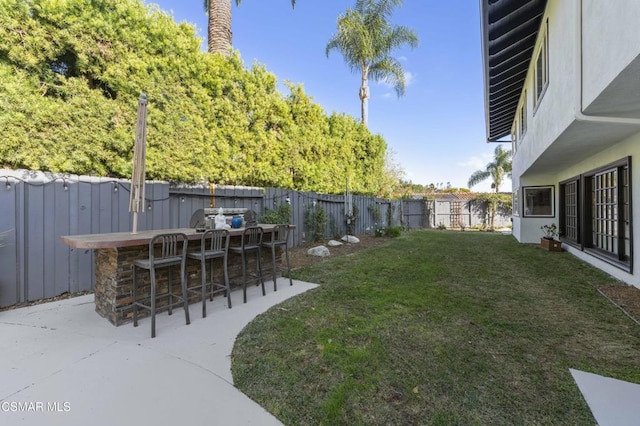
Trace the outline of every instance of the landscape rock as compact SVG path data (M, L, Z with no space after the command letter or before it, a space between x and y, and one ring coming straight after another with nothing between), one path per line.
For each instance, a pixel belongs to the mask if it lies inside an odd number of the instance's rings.
M359 243L360 241L357 237L350 235L346 235L342 237L341 240L350 243Z
M339 241L333 240L329 240L331 241L328 241L327 245L331 247L337 247L343 245L343 243Z
M310 248L307 252L307 254L314 256L322 257L326 257L330 256L330 253L328 248L324 246L318 246L316 247Z

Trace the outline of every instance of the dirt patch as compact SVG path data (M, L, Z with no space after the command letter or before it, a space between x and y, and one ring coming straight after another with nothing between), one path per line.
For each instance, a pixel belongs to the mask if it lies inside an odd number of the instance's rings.
M336 247L328 247L327 245L327 241L323 241L313 244L307 244L289 249L290 264L292 269L296 269L302 267L322 262L334 258L350 254L362 250L380 245L389 240L387 237L375 237L371 235L359 235L360 243L343 243L343 245ZM320 257L307 254L308 249L321 245L326 245L330 252L330 257Z
M640 289L630 285L620 284L619 285L613 284L607 285L603 284L597 286L598 290L620 307L636 320L638 322L640 322Z

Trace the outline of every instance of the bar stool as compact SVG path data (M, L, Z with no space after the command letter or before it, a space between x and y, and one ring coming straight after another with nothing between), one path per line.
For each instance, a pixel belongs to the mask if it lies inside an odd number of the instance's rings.
M283 248L286 260L286 270L289 277L290 285L292 285L291 271L290 267L288 251L288 238L290 229L287 224L281 224L274 227L271 236L271 240L262 243L262 246L271 250L273 270L272 268L274 287L274 291L277 291L277 272L282 271L282 267L279 266L276 261L276 248L279 247Z
M263 233L263 229L260 227L247 227L242 234L241 245L236 247L229 247L229 250L234 253L240 254L242 258L243 293L244 303L247 301L246 293L247 279L247 255L253 251L256 255L256 273L251 275L261 282L263 296L266 295L261 265L261 249Z
M211 279L210 285L209 300L212 301L214 293L224 291L228 301L228 308L232 307L230 294L230 290L227 267L227 261L230 235L228 230L221 229L209 230L203 233L201 239L200 251L187 253L187 257L191 259L199 260L201 267L201 285L193 287L188 287L186 291L193 292L200 292L202 299L202 317L206 318L207 262L209 265ZM223 275L224 282L214 282L213 275L214 277L214 260L218 258L222 259Z
M134 328L138 325L137 311L138 307L150 310L151 316L151 336L153 339L156 335L155 319L157 299L166 297L169 299L168 306L169 315L171 316L175 298L183 302L186 324L190 324L186 280L186 260L188 240L186 234L182 233L156 234L149 243L149 259L136 259L133 263L132 275L133 281L132 291ZM150 278L150 297L141 301L137 300L137 268L149 270ZM156 295L157 286L156 279L156 272L157 268L168 268L168 293L160 296ZM171 266L180 265L180 277L182 292L182 297L173 295L172 290ZM159 254L156 254L156 243L160 246Z

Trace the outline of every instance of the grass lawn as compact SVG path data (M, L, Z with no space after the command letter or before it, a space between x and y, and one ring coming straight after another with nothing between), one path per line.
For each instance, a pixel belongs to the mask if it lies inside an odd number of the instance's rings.
M309 424L399 424L555 424L594 424L593 418L568 369L573 368L640 383L640 327L598 293L593 285L616 281L566 253L550 253L536 246L519 244L512 237L494 233L420 231L408 233L374 248L295 271L295 279L318 283L320 287L271 309L257 318L239 336L233 352L232 366L235 385L288 425Z

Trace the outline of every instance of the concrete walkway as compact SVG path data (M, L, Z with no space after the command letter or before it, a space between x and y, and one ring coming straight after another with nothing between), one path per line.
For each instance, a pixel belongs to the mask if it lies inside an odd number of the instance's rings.
M296 281L290 286L288 280L280 279L277 293L267 281L267 295L263 297L258 287L250 286L247 303L243 305L241 291L232 293L233 309L227 309L225 297L218 296L208 303L208 317L202 319L200 303L190 305L191 325L185 326L183 309L175 309L171 317L165 311L157 316L157 338L150 339L150 319L144 318L136 329L131 324L115 327L96 313L92 295L0 312L0 425L127 425L168 424L280 425L277 419L234 387L230 369L230 356L236 336L251 320L271 307L293 296L314 288L315 284Z
M569 369L572 375L591 410L599 426L636 426L640 424L640 385L577 370Z

